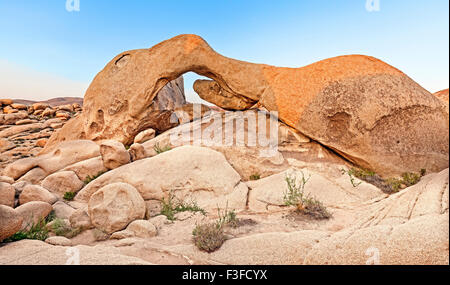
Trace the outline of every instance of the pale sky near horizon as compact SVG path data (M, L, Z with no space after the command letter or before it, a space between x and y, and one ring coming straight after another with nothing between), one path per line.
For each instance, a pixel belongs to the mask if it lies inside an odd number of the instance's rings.
M225 56L241 60L278 66L299 67L327 58L347 54L364 54L376 57L400 69L430 92L435 92L449 87L449 0L422 1L418 0L380 0L380 11L366 11L366 0L292 0L272 1L250 0L218 0L214 1L198 0L182 1L178 0L138 0L130 1L80 0L80 11L67 12L65 0L0 0L0 98L43 100L55 97L81 97L96 74L117 54L126 50L149 47L179 34L191 33L200 35L217 51ZM191 72L185 75L185 85L188 101L202 102L192 90L193 81L199 77Z

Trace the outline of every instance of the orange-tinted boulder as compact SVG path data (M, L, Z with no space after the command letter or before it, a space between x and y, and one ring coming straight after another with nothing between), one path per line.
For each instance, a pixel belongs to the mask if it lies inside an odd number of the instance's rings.
M167 83L190 71L210 78L214 81L196 82L196 90L202 98L226 109L245 109L255 105L278 113L280 120L311 138L334 150L359 166L371 169L384 176L396 175L409 171L419 171L423 168L429 171L440 171L448 166L449 139L448 134L448 114L443 103L399 70L373 57L358 55L342 56L328 59L300 68L285 68L244 62L225 57L217 53L200 37L193 35L180 35L148 49L127 51L115 57L95 78L85 94L83 114L68 122L57 134L53 135L46 146L47 151L60 141L83 138L96 141L114 139L128 145L140 131L149 127L146 120L154 110L154 98Z

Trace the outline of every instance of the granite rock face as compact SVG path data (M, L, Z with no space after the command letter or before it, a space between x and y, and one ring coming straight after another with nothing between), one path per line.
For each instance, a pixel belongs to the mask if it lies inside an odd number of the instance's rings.
M180 35L148 49L128 51L117 56L97 75L85 94L83 114L67 124L56 134L52 136L45 147L49 149L60 141L86 138L96 141L114 139L128 145L139 132L150 127L148 121L156 105L154 100L167 83L190 71L209 77L214 81L201 81L196 83L196 90L202 98L226 109L240 110L254 106L277 112L280 120L311 138L334 150L359 166L371 169L384 176L400 174L404 172L417 172L423 169L438 171L447 167L449 145L448 126L449 120L445 104L397 69L373 57L358 55L342 56L328 59L300 68L284 68L260 64L254 64L227 58L217 53L201 38L195 35ZM176 123L177 118L168 113L166 116Z

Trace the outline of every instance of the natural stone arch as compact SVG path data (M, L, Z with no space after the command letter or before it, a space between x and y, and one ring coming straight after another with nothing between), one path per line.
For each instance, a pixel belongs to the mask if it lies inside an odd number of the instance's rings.
M98 142L107 139L116 139L126 144L131 142L134 137L143 127L143 123L150 114L154 97L167 83L190 71L211 78L213 81L203 80L195 82L194 88L202 98L224 108L242 110L254 105L272 111L277 111L280 120L311 138L335 150L357 165L374 170L383 175L393 175L408 171L418 171L422 168L432 171L440 170L448 166L448 114L442 102L397 69L373 57L358 55L342 56L328 59L300 68L285 68L239 61L219 55L201 38L195 35L180 35L148 49L128 51L116 56L95 78L85 94L83 114L67 123L60 131L51 137L44 151L50 149L59 141L87 138Z

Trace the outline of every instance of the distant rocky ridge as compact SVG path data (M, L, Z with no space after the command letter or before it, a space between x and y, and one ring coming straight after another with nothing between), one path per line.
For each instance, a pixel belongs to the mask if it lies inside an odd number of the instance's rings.
M53 107L55 107L60 105L75 104L79 104L81 107L83 104L83 98L77 97L59 97L57 98L53 98L48 100L42 101L38 101L19 99L13 99L14 104L15 103L28 105L32 105L36 103L41 103L48 104Z

